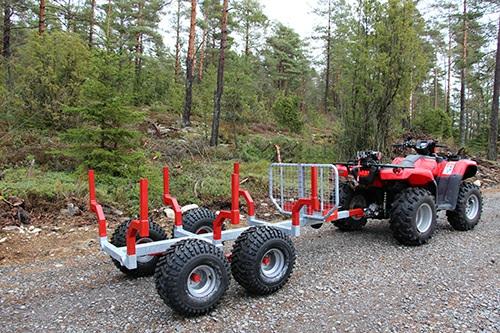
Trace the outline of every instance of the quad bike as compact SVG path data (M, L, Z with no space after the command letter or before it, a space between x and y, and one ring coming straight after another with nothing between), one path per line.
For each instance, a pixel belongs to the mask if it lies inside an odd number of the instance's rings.
M436 227L436 211L446 210L447 218L453 229L463 231L473 229L480 219L482 208L482 197L478 186L465 180L474 176L477 171L477 162L455 155L445 155L436 153L439 147L445 147L432 140L407 140L401 144L393 145L398 148L412 148L416 154L395 158L390 165L381 162L381 152L371 151L358 152L356 160L337 164L338 173L344 180L339 185L339 206L344 209L364 208L365 216L355 216L334 221L334 225L341 230L359 230L367 223L367 219L389 219L391 229L395 238L404 245L420 245L426 243L432 236Z

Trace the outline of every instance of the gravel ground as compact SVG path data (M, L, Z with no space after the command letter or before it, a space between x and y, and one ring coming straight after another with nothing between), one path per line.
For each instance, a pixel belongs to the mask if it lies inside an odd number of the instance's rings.
M415 248L401 247L393 240L387 222L370 222L362 232L342 233L327 225L319 230L307 229L302 236L294 240L298 255L297 264L292 277L284 289L273 295L265 297L250 297L233 280L228 292L217 309L206 317L185 319L175 314L164 304L156 293L153 278L128 279L113 266L108 258L94 249L91 254L0 267L0 327L3 332L38 332L42 331L93 332L194 332L200 331L241 332L263 332L332 331L348 332L500 332L500 233L499 192L485 193L483 219L472 232L453 232L442 215L435 235L428 245Z

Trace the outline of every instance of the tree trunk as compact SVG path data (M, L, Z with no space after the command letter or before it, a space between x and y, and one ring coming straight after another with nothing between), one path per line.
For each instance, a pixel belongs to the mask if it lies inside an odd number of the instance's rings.
M330 88L330 62L331 40L331 0L329 0L328 3L328 19L327 34L326 39L327 37L326 48L326 61L325 80L325 84L324 101L324 103L323 101L325 113L329 111L328 103L328 99Z
M7 2L4 7L3 28L3 42L2 55L4 59L6 67L6 85L9 90L11 89L13 84L12 77L11 65L10 61L11 55L11 45L10 41L11 33L12 21L11 19L13 14L13 10L9 2Z
M106 18L106 44L108 52L110 51L111 47L110 39L111 37L111 31L112 11L112 0L108 0L108 4Z
M91 0L90 7L90 12L89 29L88 44L91 49L93 46L94 25L95 23L95 14L96 0Z
M196 10L197 0L191 0L191 14L189 36L188 48L188 52L186 60L186 88L184 108L182 120L183 127L191 126L190 118L191 114L192 100L193 73L193 69L195 53L195 40L196 18Z
M180 33L181 25L180 27L181 9L181 1L183 0L177 0L176 24L176 34L175 55L175 79L177 80L179 76L180 72L180 51L181 47L180 42Z
M226 49L228 30L227 32L228 9L228 0L224 0L223 3L222 15L221 24L221 37L219 59L217 77L217 85L215 94L214 99L214 110L212 124L212 129L210 142L210 146L216 146L218 142L219 123L221 108L221 98L223 93L224 83L224 74L225 52L225 47Z
M250 21L249 16L250 14L248 8L245 17L246 18L245 23L245 56L247 59L250 53L250 36L249 38L250 30Z
M135 41L135 70L136 88L140 88L141 79L142 65L143 43L143 34L140 29L136 32ZM138 6L137 19L137 27L141 27L143 18L143 10L144 2L140 0L137 5Z
M460 97L460 117L459 124L460 140L460 144L462 147L465 146L466 140L466 97L466 80L467 58L467 32L468 28L467 21L467 0L463 0L463 45L462 63L461 74Z
M46 28L46 4L45 0L40 0L39 5L39 34L43 34Z
M449 14L448 17L448 40L447 61L447 86L446 91L445 106L445 110L449 116L450 114L451 116L450 98L451 92L451 82L452 58L451 60L452 54L452 49L451 45L452 45L451 23L451 18Z
M204 66L205 54L206 44L206 40L208 29L208 12L209 11L205 10L204 15L204 27L203 31L201 47L200 52L200 57L198 71L198 80L201 82L203 78Z
M434 101L433 106L434 110L437 110L439 105L438 100L438 83L437 70L437 66L435 66L434 69Z
M493 89L493 96L491 113L490 118L489 143L488 141L488 159L492 160L496 160L498 156L497 155L498 125L499 107L500 85L500 18L499 20L499 27L497 39L496 63L495 70Z

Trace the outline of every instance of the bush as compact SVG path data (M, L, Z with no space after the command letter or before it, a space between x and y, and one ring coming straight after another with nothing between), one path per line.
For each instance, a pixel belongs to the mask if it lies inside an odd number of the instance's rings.
M291 131L295 133L300 133L304 125L304 122L301 115L299 105L300 100L297 96L291 95L290 96L284 95L279 95L274 103L272 107L273 113L276 120L281 127L287 128Z
M431 135L436 138L447 138L451 136L452 132L452 120L450 116L444 111L440 109L430 109L420 113L416 116L415 123L414 122L416 128L426 134Z
M78 101L81 86L91 71L89 50L85 42L80 39L78 35L64 32L50 32L41 36L37 33L32 33L19 52L19 58L15 65L15 71L19 74L16 83L16 91L19 99L20 113L19 119L23 126L39 128L65 129L68 123L67 118L63 111L64 106L75 106Z
M66 155L76 159L87 168L93 168L97 171L114 176L121 176L138 175L144 160L144 156L139 143L140 133L133 128L144 116L141 114L126 106L131 98L119 91L119 57L103 53L93 57L93 68L94 76L88 79L82 88L80 106L66 109L69 113L73 113L78 120L78 127L70 129L63 135L63 139L71 145L62 152Z

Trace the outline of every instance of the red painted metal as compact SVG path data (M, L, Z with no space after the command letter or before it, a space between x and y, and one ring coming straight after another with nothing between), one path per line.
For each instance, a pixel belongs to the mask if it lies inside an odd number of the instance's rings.
M96 197L95 186L95 179L94 170L88 170L89 193L89 198L90 198L89 202L90 210L96 214L98 222L99 237L107 237L106 226L106 221L104 213L101 205L97 203Z
M313 201L309 198L301 198L294 202L292 210L292 225L295 226L299 226L300 224L300 210L305 206L311 206Z
M234 170L232 175L231 176L231 192L232 196L231 213L231 224L235 225L239 224L240 220L239 205L239 163L234 163Z
M199 274L195 273L193 273L190 278L193 282L198 283L201 281L201 276Z
M140 219L131 221L127 229L126 246L128 255L136 255L136 241L137 233L139 233L140 237L148 237L149 235L148 198L148 183L147 179L140 179Z
M251 216L255 216L255 204L250 194L247 190L240 190L239 193L245 200L248 208L248 215Z
M178 203L176 198L170 195L169 186L169 171L168 167L163 167L163 202L167 207L171 207L174 211L174 222L175 226L182 226L182 213L180 205Z
M222 236L222 226L225 219L231 219L232 217L232 212L228 211L220 211L216 218L213 222L213 239L216 240L221 240Z
M148 183L147 179L141 179L140 182L140 226L139 233L141 237L149 237L149 231L148 196Z
M313 211L318 211L320 208L320 203L318 197L318 167L316 166L312 166L311 169L311 207Z
M141 227L141 221L137 220L132 220L129 225L127 229L126 239L127 255L135 255L136 253L136 236Z
M353 217L360 218L364 216L364 209L360 208L354 208L356 209L349 210L349 217Z

